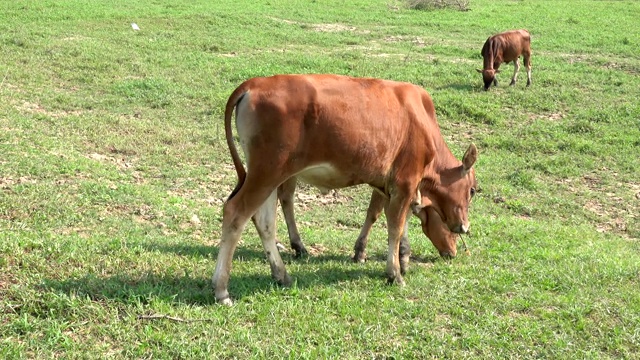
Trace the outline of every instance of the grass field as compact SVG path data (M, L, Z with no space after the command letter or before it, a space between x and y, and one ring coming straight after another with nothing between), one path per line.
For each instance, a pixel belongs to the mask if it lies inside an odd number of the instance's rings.
M471 0L470 11L414 11L393 0L141 1L22 0L2 3L0 13L0 358L291 358L380 359L458 358L640 359L640 80L640 1ZM221 207L237 181L221 128L223 106L232 90L246 78L281 73L332 73L407 81L424 86L434 99L442 131L452 151L459 157L471 141L481 150L476 169L480 188L471 209L472 236L466 239L472 254L442 261L414 218L410 230L414 257L403 288L385 285L386 232L383 220L375 225L364 265L349 261L371 192L366 186L340 190L325 196L310 187L299 187L296 208L300 230L312 256L297 260L289 250L282 254L295 285L285 289L273 284L254 226L248 226L235 256L229 289L237 304L230 308L216 305L211 286L221 226ZM513 28L527 28L532 34L533 85L527 89L522 71L517 86L507 87L513 67L504 64L500 87L482 92L480 47L490 34ZM280 216L278 237L286 243L286 229Z

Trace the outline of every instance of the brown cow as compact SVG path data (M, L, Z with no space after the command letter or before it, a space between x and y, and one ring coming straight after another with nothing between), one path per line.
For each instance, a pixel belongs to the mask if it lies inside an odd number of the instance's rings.
M448 258L455 257L457 253L457 237L442 222L438 214L430 206L422 209L416 214L421 220L423 231L439 252L442 257ZM296 258L307 254L306 248L301 240L295 220L293 201L295 190L296 180L293 176L278 188L278 197L282 206L284 216L288 231L291 248L295 251ZM376 190L373 190L365 221L362 227L354 248L355 253L353 258L354 262L364 262L367 258L365 251L368 241L368 237L373 225L378 219L387 203L385 196ZM411 253L408 241L408 217L401 240L400 249L400 262L401 274L405 273ZM277 243L279 249L284 249L284 245Z
M404 284L400 269L399 246L409 209L419 213L423 207L431 207L453 233L465 233L469 230L468 209L476 184L475 173L472 167L477 158L477 148L471 144L461 162L451 153L440 132L431 98L426 91L412 84L375 79L327 75L278 75L247 80L232 93L225 107L225 130L227 142L239 180L224 206L221 241L213 281L216 300L227 305L233 304L227 290L233 255L243 229L250 217L255 224L271 268L272 275L280 284L287 285L291 283L277 248L275 239L277 188L292 177L325 190L367 183L389 199L385 211L388 228L389 248L386 275L390 283ZM231 118L235 108L238 138L246 158L247 166L245 170L233 140Z
M531 85L531 62L530 33L526 30L513 30L491 36L485 42L481 52L483 59L483 69L475 69L482 74L484 83L484 89L488 90L492 82L496 87L498 83L496 76L502 63L514 62L514 73L510 85L515 85L520 67L519 58L522 55L524 59L524 63L527 69L527 86Z

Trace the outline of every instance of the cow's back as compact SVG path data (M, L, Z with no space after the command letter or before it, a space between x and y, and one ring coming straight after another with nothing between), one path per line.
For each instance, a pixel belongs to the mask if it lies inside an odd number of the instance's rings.
M401 152L409 152L406 157L423 168L428 160L423 158L434 154L416 154L411 148L414 142L420 143L419 149L431 144L430 136L440 135L435 118L435 111L430 96L421 88L411 84L377 79L359 78L331 75L278 75L273 77L250 79L242 85L247 91L246 99L238 105L238 131L243 141L252 143L251 149L247 143L245 150L260 156L265 153L267 145L278 144L280 154L288 154L280 166L285 167L287 172L295 173L311 166L329 163L350 179L349 185L356 183L369 183L382 186L395 167L403 167L398 163Z
M484 59L491 58L493 62L510 62L518 58L522 54L530 55L530 35L528 31L523 29L518 29L496 34L488 38L483 47L481 53Z

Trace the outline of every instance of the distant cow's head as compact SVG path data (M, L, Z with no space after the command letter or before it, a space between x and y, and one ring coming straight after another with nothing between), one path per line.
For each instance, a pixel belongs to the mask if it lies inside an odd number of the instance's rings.
M491 83L495 81L495 75L500 72L498 71L500 70L488 69L483 70L481 69L476 69L477 71L481 73L483 77L484 87L485 90L488 90L491 85Z
M472 167L476 161L478 154L476 146L471 144L465 153L460 165L444 169L439 174L439 179L421 186L420 193L421 199L421 203L413 208L414 214L419 215L420 211L430 206L438 214L442 221L452 233L468 233L470 226L470 222L468 218L469 205L473 196L475 195L477 184L475 176L475 172Z

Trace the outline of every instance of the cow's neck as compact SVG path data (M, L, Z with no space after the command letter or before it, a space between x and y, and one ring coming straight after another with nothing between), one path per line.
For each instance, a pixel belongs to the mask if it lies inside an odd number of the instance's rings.
M494 65L494 58L493 54L491 54L485 57L484 56L483 65L483 69L486 70L493 70L494 68L493 63Z
M496 43L496 41L491 41L489 45L489 47L488 51L484 57L483 58L483 69L486 70L493 70L494 68L494 63L498 60L499 44Z
M441 177L446 176L447 173L451 171L456 171L460 167L461 163L450 150L439 130L433 133L433 142L436 152L436 156L426 169L425 178L428 182L438 183L441 181Z

